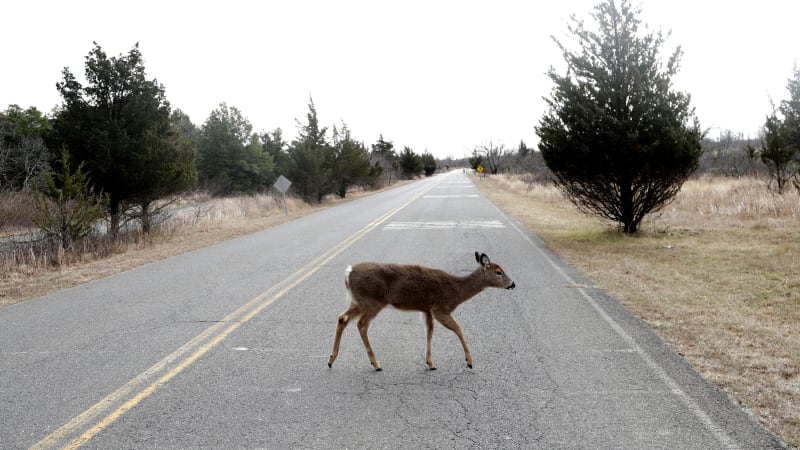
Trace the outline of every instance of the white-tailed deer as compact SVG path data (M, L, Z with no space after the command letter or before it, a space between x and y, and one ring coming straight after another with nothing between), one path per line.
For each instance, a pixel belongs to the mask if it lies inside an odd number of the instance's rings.
M403 265L367 262L348 267L346 271L345 284L350 294L351 302L348 309L339 316L333 347L328 363L330 368L337 357L342 334L349 321L360 316L357 326L371 363L377 372L382 370L368 339L368 328L370 323L385 306L390 305L398 309L424 312L427 331L426 362L431 371L436 369L432 357L432 342L434 318L457 335L463 347L468 367L472 369L473 359L461 328L451 314L461 304L488 287L515 289L515 284L498 264L491 263L487 255L476 252L475 257L480 267L470 274L462 277L452 275L440 270L413 265Z

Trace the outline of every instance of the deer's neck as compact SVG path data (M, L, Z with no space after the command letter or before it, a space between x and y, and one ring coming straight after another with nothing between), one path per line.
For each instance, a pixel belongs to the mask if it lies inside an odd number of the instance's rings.
M486 286L483 281L483 268L477 268L475 271L468 275L463 277L458 277L458 283L461 288L461 294L459 300L459 304L471 298L481 292Z

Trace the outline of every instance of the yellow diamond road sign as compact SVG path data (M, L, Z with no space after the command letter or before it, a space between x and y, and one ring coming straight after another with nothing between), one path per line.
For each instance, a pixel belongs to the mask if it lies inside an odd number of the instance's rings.
M484 167L482 165L478 165L477 169L476 167L477 172L482 173L484 172Z

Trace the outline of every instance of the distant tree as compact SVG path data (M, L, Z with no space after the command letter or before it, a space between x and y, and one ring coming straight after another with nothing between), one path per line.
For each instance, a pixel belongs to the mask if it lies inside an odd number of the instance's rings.
M761 147L754 151L766 166L770 179L768 188L782 195L790 186L792 180L798 178L798 166L800 162L797 157L798 145L791 137L791 125L788 120L783 120L775 112L767 117L763 132Z
M398 158L399 162L398 163L399 167L404 178L408 179L412 179L421 173L423 169L421 158L409 146L405 146Z
M518 155L522 158L523 158L527 157L531 152L533 150L529 148L524 141L525 140L520 140L517 151Z
M170 121L174 129L182 136L188 140L194 145L196 145L199 138L200 130L191 120L189 116L180 109L174 109L170 117Z
M17 105L10 105L5 111L0 113L0 188L7 189L27 189L30 184L44 173L49 170L50 153L43 139L52 129L48 119L34 107L24 110Z
M333 151L326 138L327 127L320 127L313 99L309 98L309 110L306 123L302 124L299 120L296 120L299 130L297 139L293 141L289 149L290 166L288 178L292 181L292 188L302 196L306 201L317 203L321 202L324 196L332 192L334 184L332 167Z
M426 152L421 155L421 159L422 167L426 177L432 176L436 172L437 168L437 164L435 158L431 154L426 151Z
M476 147L475 152L479 154L483 155L482 161L485 168L493 175L498 173L500 168L500 161L506 150L504 144L496 145L490 140L489 143Z
M385 140L381 133L377 142L371 146L371 152L370 157L373 164L377 164L381 167L380 172L388 175L388 184L391 184L392 173L397 169L397 156L395 152L393 142Z
M147 79L143 59L137 43L126 56L110 57L96 43L86 58L85 75L89 85L83 87L67 67L63 71L63 80L56 85L64 101L55 114L52 139L55 145L65 146L71 155L71 164L83 164L96 188L109 195L110 231L113 236L117 236L123 211L130 205L151 202L160 196L181 192L192 184L195 176L194 148L178 135L171 121L171 107L165 96L165 88L154 79Z
M62 150L60 159L55 165L54 170L45 174L34 196L34 203L36 211L35 223L47 236L57 240L62 249L69 249L76 242L90 235L96 222L103 216L108 200L108 195L95 192L87 175L83 170L84 164L80 164L73 170L70 163L69 154L66 150Z
M472 156L468 158L468 161L470 166L472 170L476 170L479 166L483 165L483 155L479 153L477 149L476 149L474 150L473 151Z
M333 126L332 137L332 149L333 153L332 168L332 176L335 187L335 193L341 198L345 198L349 190L353 185L370 184L368 178L370 174L370 163L368 153L363 143L359 142L352 138L349 128L342 122L340 128Z
M757 148L750 146L749 150L751 154L758 155L767 168L770 178L769 188L780 194L784 193L793 183L800 193L800 69L796 64L793 70L793 78L789 79L787 86L790 96L788 100L783 100L778 108L773 108L772 114L767 117L763 133L761 146Z
M224 102L212 111L200 131L198 141L198 168L200 183L216 193L224 195L235 193L251 193L267 188L274 177L274 164L272 158L261 145L258 135L252 132L252 126L237 108L229 106Z
M725 129L719 129L716 137L710 137L707 133L702 139L702 153L696 174L710 174L734 177L749 176L757 176L767 167L761 162L756 147L762 140L745 137L743 133Z
M566 75L560 75L553 69L547 74L556 86L547 102L549 108L535 129L540 139L539 148L547 165L553 172L557 186L580 210L620 223L625 233L635 233L645 215L662 208L672 200L690 174L696 169L701 152L702 134L690 104L690 95L672 89L671 77L678 73L681 51L678 47L663 68L659 55L664 39L660 31L639 36L640 10L631 8L627 0L621 0L619 9L614 0L609 0L597 5L592 15L600 29L597 33L589 30L574 15L568 28L580 47L578 51L571 50L554 39L564 55L568 68Z
M290 158L288 152L289 145L283 138L283 132L281 128L277 128L270 132L262 132L260 137L262 146L265 152L272 157L275 165L275 174L287 174L290 166Z
M12 144L14 140L27 136L35 136L42 137L52 129L48 118L35 107L30 107L24 110L19 106L15 104L10 104L4 112L0 112L0 138Z

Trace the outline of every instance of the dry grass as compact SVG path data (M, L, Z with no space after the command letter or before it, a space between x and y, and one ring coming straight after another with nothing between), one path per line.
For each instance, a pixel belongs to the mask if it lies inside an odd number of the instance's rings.
M34 210L33 197L29 192L21 191L6 191L0 190L0 236L17 233L22 231L33 223L33 212Z
M299 200L292 198L287 198L288 216L284 215L283 204L270 194L232 198L214 199L202 197L188 197L173 205L175 212L174 218L159 224L151 234L144 236L139 233L128 233L124 238L114 242L99 238L83 244L91 247L58 256L57 251L23 246L12 252L5 252L0 259L0 307L118 273L145 264L246 234L293 219L317 210L325 205L312 207Z
M542 237L549 247L588 275L654 328L662 338L688 359L703 376L726 391L763 423L794 447L800 447L800 256L800 198L793 193L777 196L768 193L763 183L752 179L709 179L688 181L672 204L642 226L638 237L628 237L598 219L582 215L552 187L530 185L517 178L491 177L477 184L491 200Z
M332 196L326 197L320 205L309 205L297 198L287 197L287 216L281 199L275 194L263 194L230 198L212 198L206 195L197 195L184 198L170 205L174 218L158 224L149 235L133 232L116 241L101 238L88 240L80 251L68 252L32 246L21 246L13 251L0 253L0 307L7 306L65 288L119 273L126 270L263 229L298 218L335 204L404 184L409 181L399 181L388 187L373 191L355 190L344 199ZM25 201L25 196L9 198L0 197L0 211L7 209L13 210ZM20 219L9 234L9 224L3 228L7 235L29 231L30 221Z

